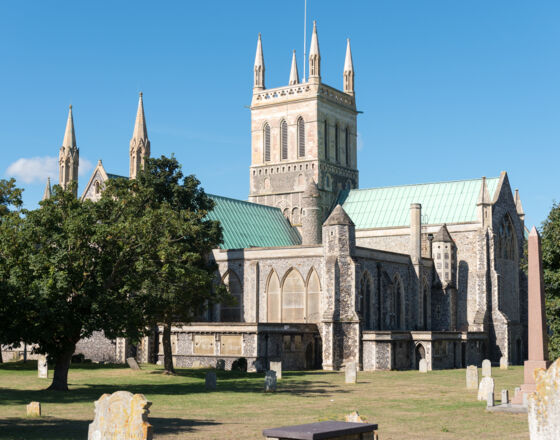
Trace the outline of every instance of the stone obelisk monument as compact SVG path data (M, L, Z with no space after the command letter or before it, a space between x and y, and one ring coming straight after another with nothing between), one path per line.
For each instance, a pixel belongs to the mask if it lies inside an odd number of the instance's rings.
M528 245L528 359L524 363L524 383L521 387L521 391L517 393L512 402L514 404L523 404L523 394L531 393L535 391L536 387L534 374L535 370L540 368L547 369L550 364L548 360L548 349L546 327L544 296L544 288L540 237L535 227L533 227L529 234Z

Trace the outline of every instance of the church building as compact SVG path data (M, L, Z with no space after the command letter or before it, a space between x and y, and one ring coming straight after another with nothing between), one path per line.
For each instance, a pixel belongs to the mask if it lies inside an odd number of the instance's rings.
M362 370L414 369L425 358L429 369L463 367L489 357L495 363L504 355L510 363L521 363L527 353L527 281L519 266L524 240L524 214L518 191L513 192L506 172L488 178L363 189L359 188L356 93L354 86L354 67L349 40L342 65L342 90L326 84L322 78L318 31L314 23L308 62L309 76L300 80L294 51L288 86L266 89L263 42L258 35L251 106L251 157L248 202L212 194L216 207L208 216L222 223L224 244L213 252L220 278L237 301L232 305L211 304L199 322L178 324L172 328L172 350L176 367L231 365L236 359L246 358L249 371L266 370L270 361L282 360L284 369L339 369L349 362L357 362ZM157 333L134 347L124 339L110 340L98 333L78 344L77 351L96 361L122 362L131 354L143 362L161 361L163 354ZM130 175L133 180L151 151L141 93L129 151ZM77 180L79 157L71 107L59 157L61 186ZM97 201L108 178L125 178L107 172L100 160L80 197Z

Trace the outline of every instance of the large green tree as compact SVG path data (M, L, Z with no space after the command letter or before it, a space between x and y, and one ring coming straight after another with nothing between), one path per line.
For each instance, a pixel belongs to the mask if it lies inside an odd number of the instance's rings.
M145 308L146 325L160 325L164 328L162 337L165 372L173 373L171 338L171 328L174 323L191 321L200 314L208 302L216 302L223 299L225 292L222 287L214 285L216 266L211 257L211 251L221 243L222 234L219 222L206 219L207 214L214 206L213 200L206 195L199 182L193 175L184 176L176 159L162 156L161 158L146 159L145 166L133 181L114 181L108 184L104 195L117 199L126 207L129 226L142 247L136 266L136 276L142 283L142 287L137 293Z
M560 204L555 203L552 208L547 218L542 225L542 250L545 290L546 304L546 310L548 326L552 333L549 343L549 350L550 358L553 359L560 357Z
M24 220L3 239L13 241L16 251L7 252L14 263L8 266L12 301L0 300L5 307L0 307L0 321L7 324L11 337L36 344L38 353L48 353L55 363L53 380L49 390L68 390L67 377L71 359L78 341L101 329L110 338L121 336L138 337L143 324L142 307L135 304L134 288L139 286L134 275L138 246L122 218L123 208L119 200L106 196L96 203L76 199L70 187L67 191L55 185L52 197L42 202L39 209L26 212Z

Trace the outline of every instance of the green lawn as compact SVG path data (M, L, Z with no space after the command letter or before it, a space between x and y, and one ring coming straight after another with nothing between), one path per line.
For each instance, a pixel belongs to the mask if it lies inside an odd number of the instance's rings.
M205 369L179 369L177 377L162 375L160 366L144 365L141 372L118 366L72 365L69 376L71 391L66 393L43 391L51 380L38 379L35 361L26 364L18 363L0 364L0 439L86 439L88 425L93 418L93 402L103 394L121 390L144 394L152 403L149 420L154 427L155 439L211 439L230 440L263 439L262 430L266 428L333 419L342 421L346 413L356 410L370 422L379 424L380 440L417 439L528 439L527 415L486 413L485 402L476 401L476 392L465 390L465 370L436 371L422 374L415 371L358 373L358 384L344 384L344 373L318 372L284 372L276 394L263 394L264 374L218 371L218 391L206 392L204 384ZM496 384L496 399L500 398L500 390L507 388L510 392L522 382L522 367L513 367L506 371L494 368L493 373ZM25 416L25 404L35 400L41 402L43 418L29 418Z

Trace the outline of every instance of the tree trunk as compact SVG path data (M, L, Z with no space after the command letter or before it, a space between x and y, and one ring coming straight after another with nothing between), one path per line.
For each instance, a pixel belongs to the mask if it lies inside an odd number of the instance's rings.
M163 332L162 339L164 359L164 374L174 374L175 372L173 366L172 352L171 339L171 323L165 323L163 326Z
M53 380L51 384L46 390L63 391L68 391L68 372L70 365L71 359L75 349L75 344L70 348L69 348L55 359L55 364Z

